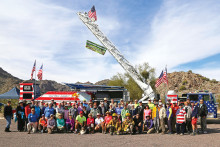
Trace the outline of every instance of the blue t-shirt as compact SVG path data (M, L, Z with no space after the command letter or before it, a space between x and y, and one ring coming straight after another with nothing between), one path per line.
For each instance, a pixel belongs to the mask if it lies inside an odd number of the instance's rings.
M121 110L122 112L123 107L119 107L121 108L117 107L115 110L116 113L120 115L121 115Z
M35 113L38 117L39 119L40 115L40 111L41 111L39 106L35 106Z
M34 114L30 113L28 116L28 121L31 122L37 122L38 117L36 113Z
M51 114L54 114L54 108L50 107L52 108L46 107L44 112L45 116L45 117L49 118Z

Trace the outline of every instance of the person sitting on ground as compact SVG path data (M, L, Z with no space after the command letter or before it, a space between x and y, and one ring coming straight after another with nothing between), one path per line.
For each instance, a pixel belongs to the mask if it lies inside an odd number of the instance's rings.
M191 124L192 122L192 129L193 131L191 135L193 135L193 136L198 134L197 125L198 111L198 105L197 107L193 101L191 102L192 116L191 114L192 119Z
M62 114L59 114L57 120L57 126L58 132L66 130L65 129L65 121L62 117Z
M54 118L54 115L52 114L50 114L50 117L47 122L47 126L48 134L52 134L52 133L56 128L56 122Z
M69 114L69 117L66 121L66 130L68 133L70 129L71 132L73 132L75 125L75 121L71 114Z
M44 114L42 114L42 116L39 120L39 132L40 130L43 134L44 133L47 127L47 119L46 119Z
M113 117L111 121L109 123L107 127L110 128L110 133L112 136L114 132L115 134L117 131L117 135L120 135L121 128L121 124L118 118L117 119L117 114L115 113L111 116Z
M109 122L112 120L112 116L110 116L110 111L109 113L107 110L106 115L104 119L103 128L103 132L102 133L106 134L108 127Z
M123 127L122 131L128 133L130 133L131 136L133 133L134 126L134 122L132 118L131 117L130 113L126 113L126 118L122 124L122 129Z
M96 127L95 125L95 131L101 131L103 126L103 122L104 122L103 118L102 118L100 113L98 113L97 116L96 120L95 118L95 123Z
M185 129L186 115L185 108L184 110L182 104L179 104L179 108L176 113L176 130L177 134L176 132L177 136L179 133L181 136L184 135ZM181 127L181 132L180 130Z
M150 117L150 115L147 115L145 120L143 124L143 133L146 129L147 133L147 134L151 134L152 133L154 129L153 125L153 121Z
M87 128L90 134L92 134L90 133L94 134L94 125L95 121L94 123L94 117L93 119L91 112L88 116L87 121Z
M86 127L86 118L87 117L83 116L83 111L80 111L79 115L76 117L75 131L76 134L79 130L80 132L80 129L85 129Z
M37 127L38 116L35 112L35 109L33 108L32 107L31 112L28 116L28 122L27 126L28 130L28 134L30 134L31 128L32 126L33 128L33 132L36 133Z
M144 121L140 118L139 114L138 115L137 113L133 119L135 124L134 127L134 133L142 133L142 121Z

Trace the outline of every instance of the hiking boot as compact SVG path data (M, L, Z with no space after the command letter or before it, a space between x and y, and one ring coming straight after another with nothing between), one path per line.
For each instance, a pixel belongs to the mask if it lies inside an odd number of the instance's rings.
M31 130L28 130L28 134L30 134Z
M117 135L120 135L120 132L117 132Z
M162 132L161 135L164 135L166 133Z
M159 134L159 131L155 132L158 134Z
M180 136L183 136L183 133L181 133Z
M190 134L192 135L190 136L195 136L195 132L194 132Z
M110 135L113 135L113 132L110 132Z
M202 132L205 134L207 134L207 131Z

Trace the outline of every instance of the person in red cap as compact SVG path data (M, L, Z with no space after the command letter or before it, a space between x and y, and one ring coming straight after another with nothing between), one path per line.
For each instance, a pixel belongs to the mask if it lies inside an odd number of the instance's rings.
M76 134L78 130L79 132L79 129L85 128L86 126L86 118L87 117L83 116L83 111L80 111L79 115L76 117L75 131Z

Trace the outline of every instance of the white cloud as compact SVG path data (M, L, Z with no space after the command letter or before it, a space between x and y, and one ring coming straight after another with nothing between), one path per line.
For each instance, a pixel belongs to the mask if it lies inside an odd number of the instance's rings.
M192 70L194 71L192 72L198 73L202 75L211 79L215 79L219 81L220 81L220 75L219 77L220 73L220 69L214 68L216 69L203 68L201 69Z
M85 48L85 43L87 39L99 43L97 40L80 20L76 14L77 10L72 10L52 4L32 0L26 1L17 1L9 0L7 1L2 1L0 7L0 48L1 46L0 55L0 66L14 76L24 79L29 79L34 60L37 59L37 70L43 62L44 66L44 79L48 79L55 80L59 82L70 82L83 81L81 82L90 81L95 82L101 79L108 78L118 71L120 71L120 67L114 63L111 63L111 57L108 53L104 57ZM100 25L106 34L111 37L112 36L117 35L117 31L121 26L116 17L109 16L108 19L99 15ZM111 33L114 29L116 33ZM110 68L111 72L106 72Z
M140 46L138 44L136 48L140 48L138 60L135 62L140 63L146 61L150 63L154 67L156 67L158 75L167 64L169 70L181 64L182 64L202 59L206 57L220 53L220 30L219 26L220 22L220 18L219 14L220 10L220 5L213 1L199 1L201 0L193 1L177 1L169 0L171 1L164 0L164 3L159 11L154 18L153 22L151 24L151 32L142 32L148 34L140 40L143 42ZM213 75L209 74L208 77Z

